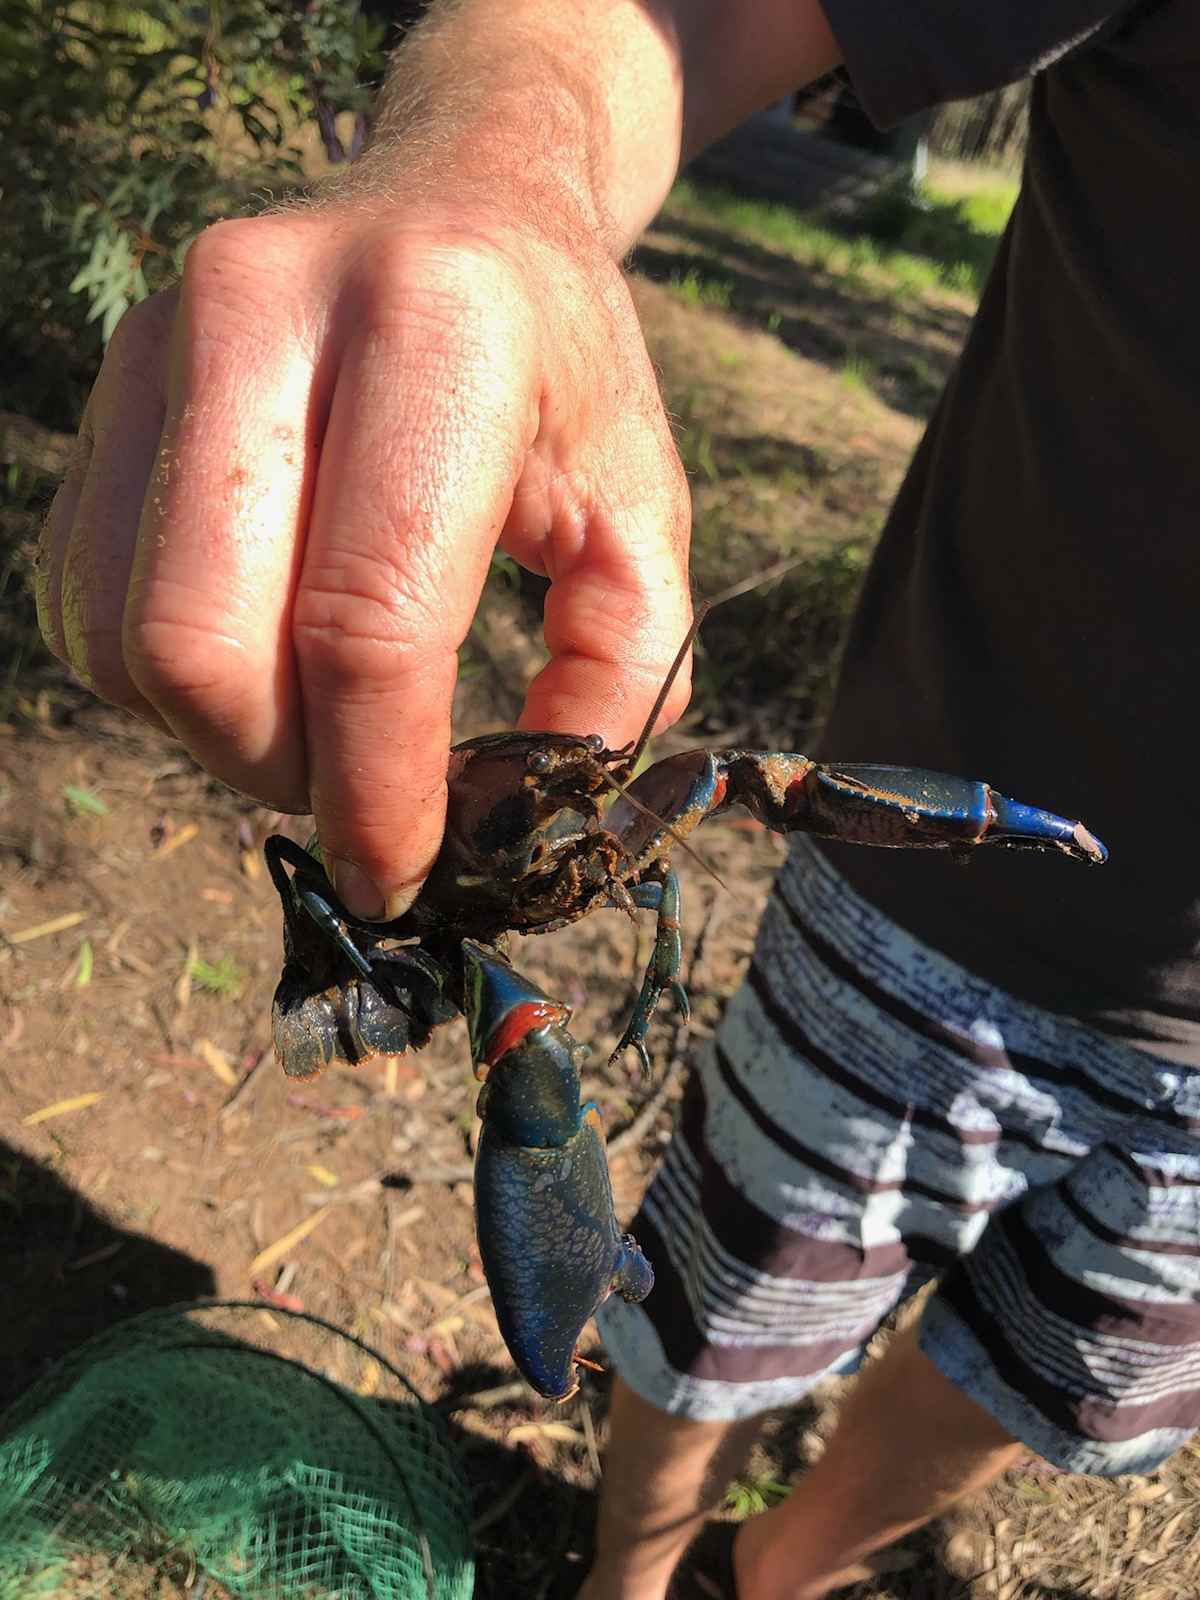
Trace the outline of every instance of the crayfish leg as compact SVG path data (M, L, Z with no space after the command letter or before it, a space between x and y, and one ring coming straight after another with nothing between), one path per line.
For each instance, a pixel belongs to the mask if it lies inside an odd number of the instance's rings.
M632 888L632 895L639 908L653 910L657 915L654 947L644 975L638 998L628 1023L609 1061L616 1061L630 1045L637 1051L643 1071L649 1073L650 1063L644 1040L661 997L669 989L685 1021L691 1014L686 992L678 977L682 959L681 926L681 892L678 878L673 868L658 866L659 877L646 879Z

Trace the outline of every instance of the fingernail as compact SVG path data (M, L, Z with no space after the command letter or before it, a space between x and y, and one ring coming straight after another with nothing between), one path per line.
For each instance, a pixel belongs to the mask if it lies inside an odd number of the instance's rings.
M332 859L334 885L340 898L348 910L355 916L368 920L382 920L386 917L385 900L383 894L364 871L354 863L339 859Z
M409 909L417 897L420 890L420 884L406 887L392 894L385 897L385 920L391 921L400 916Z
M390 921L403 914L416 897L420 886L411 886L386 896L360 867L351 862L335 858L332 860L334 885L340 898L352 914L365 920Z

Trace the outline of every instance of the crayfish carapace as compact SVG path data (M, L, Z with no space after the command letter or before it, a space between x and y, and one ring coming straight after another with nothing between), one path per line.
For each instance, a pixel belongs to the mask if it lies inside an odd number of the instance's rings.
M1107 851L1081 824L1005 798L984 783L891 765L822 765L799 753L700 749L669 757L632 776L642 746L609 751L598 737L512 732L468 740L450 753L446 836L433 869L413 907L389 924L362 923L342 907L317 857L278 834L266 841L267 862L284 906L285 966L274 1001L274 1041L284 1072L306 1078L334 1059L349 1063L424 1046L434 1026L462 1012L467 1018L484 1122L474 1170L480 1252L502 1332L521 1374L543 1395L562 1399L574 1390L575 1346L587 1321L613 1290L635 1301L649 1293L654 1274L635 1242L616 1227L598 1110L580 1099L579 1047L566 1029L571 1012L513 971L503 949L507 932L550 932L603 907L657 913L656 944L619 1050L631 1045L645 1058L644 1040L659 999L669 989L687 1010L680 982L679 887L668 857L703 820L740 804L769 828L877 846L966 850L981 846L1057 851L1082 862L1102 863Z

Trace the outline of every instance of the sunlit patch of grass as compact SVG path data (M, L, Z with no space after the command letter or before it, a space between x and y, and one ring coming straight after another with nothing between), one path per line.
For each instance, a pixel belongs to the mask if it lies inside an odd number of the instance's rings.
M853 352L843 363L840 372L840 378L844 387L856 393L863 393L869 390L876 376L874 364L866 357Z
M901 253L891 256L888 270L900 287L915 296L920 296L937 289L945 280L936 266L921 257ZM955 283L948 286L964 292L970 292L970 283L965 286Z
M672 292L686 304L728 310L732 300L733 286L729 280L710 277L693 266L683 274L673 276L668 284Z
M738 1475L727 1489L723 1507L734 1520L741 1521L764 1512L788 1496L791 1486L768 1477L755 1477L747 1475Z
M973 189L969 193L959 194L939 184L927 184L925 191L934 202L957 205L962 215L977 231L999 237L1006 227L1019 191L1019 183L1015 180L998 179L986 188Z
M241 992L245 978L231 956L225 955L215 962L210 962L193 954L186 962L187 977L200 988L207 992L236 999Z
M667 214L705 222L791 256L799 265L902 295L921 296L940 289L968 295L978 294L1019 189L1014 180L999 178L960 195L929 185L916 189L900 184L880 191L863 206L856 223L826 223L818 213L806 213L780 203L752 199L683 179L672 190Z

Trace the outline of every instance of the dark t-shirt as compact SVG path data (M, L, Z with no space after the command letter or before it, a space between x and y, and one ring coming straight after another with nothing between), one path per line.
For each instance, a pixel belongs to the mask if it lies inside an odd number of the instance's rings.
M960 0L881 6L874 0L823 0L858 95L883 125L945 99L973 94L1037 71L1023 189L964 352L917 453L882 537L847 647L842 679L821 752L826 759L901 762L985 778L1004 793L1083 819L1111 848L1110 864L1091 869L1054 857L979 851L965 869L937 856L829 847L849 881L905 927L1008 990L1167 1055L1200 1064L1200 447L1200 4L1193 0L1119 6L1100 0L970 5Z

